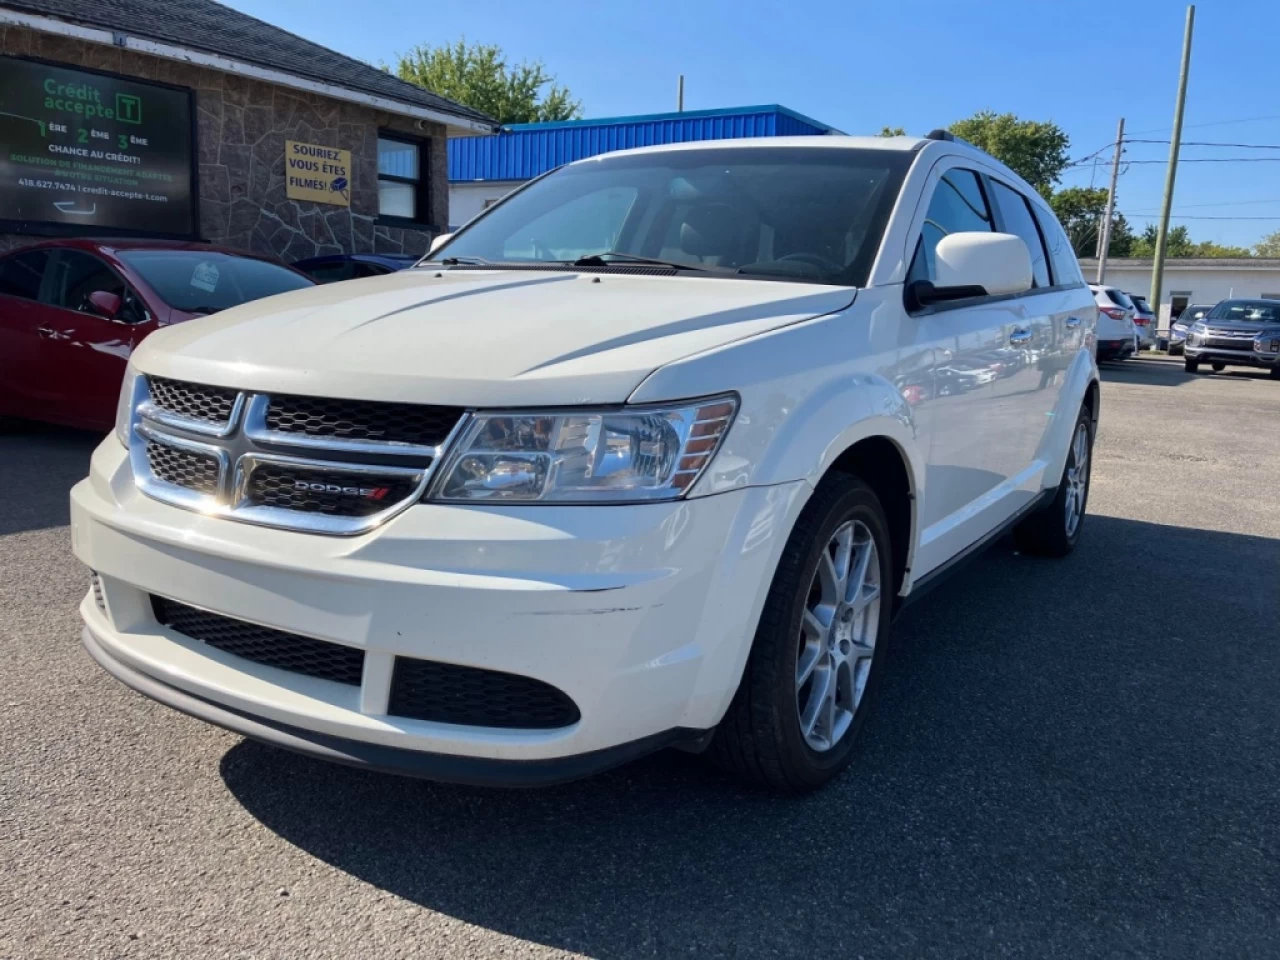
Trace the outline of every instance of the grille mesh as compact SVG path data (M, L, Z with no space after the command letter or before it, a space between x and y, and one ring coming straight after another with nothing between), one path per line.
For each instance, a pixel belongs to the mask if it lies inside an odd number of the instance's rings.
M147 377L152 400L155 404L170 413L207 422L226 424L230 418L237 391L157 377Z
M554 729L575 724L580 717L579 709L566 694L554 687L532 678L470 667L398 656L395 663L388 712L396 716L444 723L515 729Z
M169 599L152 596L153 611L158 622L182 634L233 655L261 664L292 672L351 685L360 685L364 656L361 650L268 628L201 610Z
M151 471L159 480L206 495L214 495L218 492L219 476L219 464L218 459L148 440L146 446L146 455Z
M338 471L331 472L273 464L259 464L250 475L245 494L249 504L305 512L347 517L366 517L384 510L411 495L418 485L414 478L393 475L381 476ZM307 489L297 487L298 483L308 483Z
M271 397L266 419L268 428L278 432L304 434L308 436L363 441L393 442L434 446L443 443L463 413L459 408L281 395Z

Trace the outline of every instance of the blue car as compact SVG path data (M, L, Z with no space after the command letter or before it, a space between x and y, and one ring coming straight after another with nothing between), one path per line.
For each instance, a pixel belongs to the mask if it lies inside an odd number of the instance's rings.
M304 259L293 263L294 268L305 273L321 284L381 275L405 269L417 262L420 258L412 255L396 254L335 254Z

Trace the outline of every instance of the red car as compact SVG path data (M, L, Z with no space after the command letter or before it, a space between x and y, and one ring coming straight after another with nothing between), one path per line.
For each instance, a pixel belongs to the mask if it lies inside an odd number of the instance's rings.
M0 257L0 416L38 420L103 431L112 429L119 390L129 355L145 336L160 327L212 313L251 300L314 284L310 277L272 260L196 242L68 239L37 243Z

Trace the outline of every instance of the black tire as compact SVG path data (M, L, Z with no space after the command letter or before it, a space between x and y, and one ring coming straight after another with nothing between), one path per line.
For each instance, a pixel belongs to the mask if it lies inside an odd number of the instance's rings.
M1184 358L1184 370L1188 373L1197 373L1199 368L1199 360L1188 357Z
M1092 415L1087 407L1082 407L1073 430L1066 463L1054 498L1044 509L1036 511L1014 528L1015 541L1022 552L1041 556L1064 557L1073 551L1079 540L1087 510L1087 503L1090 486L1094 436ZM1083 494L1079 499L1079 516L1074 528L1068 529L1067 508L1071 486L1068 482L1076 465L1075 438L1082 425L1085 432L1086 461L1084 469Z
M856 476L834 473L823 479L803 510L785 546L769 590L740 684L707 752L714 762L738 778L785 793L800 793L821 787L849 765L856 741L875 702L887 654L893 591L891 544L885 512L874 492ZM880 563L880 605L874 652L861 699L857 703L849 727L835 745L819 753L808 745L801 729L795 675L800 646L801 620L820 558L836 530L849 520L862 521L872 535Z
M1269 372L1269 377L1274 380L1280 380L1280 366L1276 366L1271 368Z
M1226 363L1217 362L1213 362L1211 365L1214 372L1222 372L1226 367Z

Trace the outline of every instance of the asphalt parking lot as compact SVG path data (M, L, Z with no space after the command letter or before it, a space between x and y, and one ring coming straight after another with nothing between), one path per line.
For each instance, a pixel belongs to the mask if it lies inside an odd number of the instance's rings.
M66 489L85 472L95 437L35 427L0 439L0 958L361 958L486 956L717 957L1276 956L1280 945L1280 384L1246 372L1189 377L1178 364L1146 359L1107 367L1090 511L1080 549L1064 563L1021 557L1004 541L900 620L884 694L855 768L825 792L791 801L736 787L690 756L667 752L592 781L533 792L481 791L371 775L273 751L151 704L108 677L80 650L76 612L87 574L70 555Z

